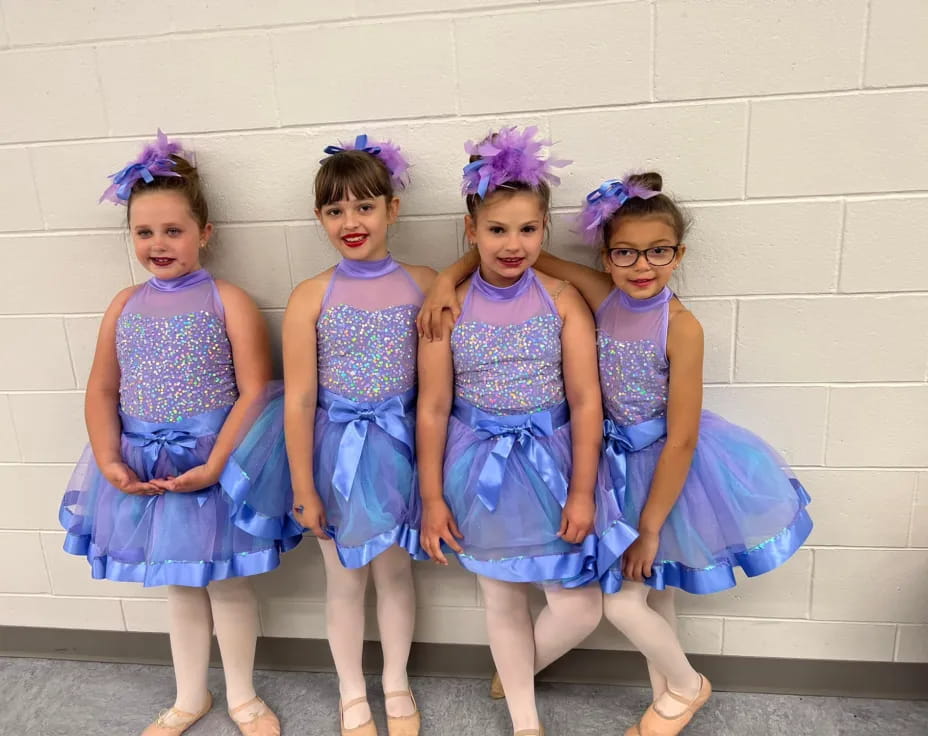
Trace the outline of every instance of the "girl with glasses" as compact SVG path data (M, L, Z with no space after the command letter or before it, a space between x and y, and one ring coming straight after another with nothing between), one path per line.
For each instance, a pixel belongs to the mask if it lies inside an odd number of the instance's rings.
M684 257L687 220L679 206L663 192L661 175L648 173L605 182L587 196L578 222L585 240L601 249L603 272L542 254L537 269L572 282L595 312L601 386L605 407L604 442L598 482L616 496L625 519L640 533L618 564L599 570L606 617L646 655L655 699L640 720L626 731L626 736L669 736L680 733L711 695L710 682L691 667L677 638L672 588L703 595L735 586L734 568L739 565L748 577L765 573L784 563L806 540L813 524L804 507L811 499L779 454L754 434L702 409L703 331L699 323L667 286ZM447 282L456 276L449 271L438 285L447 295ZM451 303L446 295L441 301L437 294L426 305Z

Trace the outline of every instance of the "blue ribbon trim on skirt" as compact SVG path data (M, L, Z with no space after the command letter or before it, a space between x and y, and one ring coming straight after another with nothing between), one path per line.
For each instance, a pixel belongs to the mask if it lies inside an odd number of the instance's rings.
M707 568L693 568L676 561L655 562L652 569L652 575L644 580L645 584L657 590L663 590L668 587L676 587L692 594L711 594L735 587L737 583L733 567L740 566L748 577L753 577L772 571L787 561L805 542L813 528L813 521L804 507L812 499L799 481L791 478L790 480L800 499L800 507L792 522L775 536L749 549L728 551L729 559ZM620 569L609 569L601 578L600 583L604 593L609 594L616 593L621 589L623 580Z
M420 532L404 523L380 534L361 545L348 547L339 544L337 537L337 530L331 526L326 529L326 533L334 540L339 558L343 566L349 569L357 569L365 566L378 556L394 545L401 547L415 560L422 561L430 559L419 544Z
M214 580L251 576L268 572L279 566L281 550L276 546L253 552L238 554L227 560L201 561L191 561L123 562L104 555L91 544L85 555L91 565L92 578L124 582L142 583L146 587L177 585L193 587L204 587Z
M466 569L476 574L505 582L542 584L551 583L564 588L579 588L595 581L598 577L596 564L598 542L595 534L589 534L578 547L576 551L563 554L532 556L523 556L486 560L480 560L468 554L456 554L461 565ZM455 554L443 542L442 547L446 553Z

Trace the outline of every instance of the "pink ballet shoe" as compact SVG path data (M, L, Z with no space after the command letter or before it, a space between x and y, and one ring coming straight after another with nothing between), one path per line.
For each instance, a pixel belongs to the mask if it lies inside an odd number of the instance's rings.
M515 732L514 736L544 736L544 728L540 726L536 729L525 729Z
M498 672L494 672L491 682L490 687L489 695L493 700L505 699L505 692L500 678Z
M367 701L366 695L354 699L345 703L340 703L339 707L340 713L340 722L341 736L377 736L377 729L372 716L368 721L356 727L350 728L346 728L344 720L344 713L349 709L354 706Z
M638 724L627 730L625 736L675 736L683 731L695 714L708 700L712 692L711 683L704 675L700 675L700 689L695 698L689 700L668 690L666 694L686 706L685 710L677 716L669 717L660 714L656 709L653 704L648 707Z
M229 715L243 736L281 736L281 727L277 717L261 698L256 697L230 711Z
M399 697L408 697L412 700L414 711L412 714L404 716L391 716L387 713L387 724L389 736L419 736L421 725L421 717L414 697L410 689L403 691L386 692L384 696L386 700Z
M143 731L141 736L179 736L193 725L211 710L213 703L212 695L208 691L206 705L203 710L196 714L189 713L172 707L160 713L156 721L152 723Z

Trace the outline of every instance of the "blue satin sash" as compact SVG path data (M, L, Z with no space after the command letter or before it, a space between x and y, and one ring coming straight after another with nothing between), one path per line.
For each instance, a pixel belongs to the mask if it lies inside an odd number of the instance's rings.
M484 506L492 513L497 507L507 464L512 453L518 448L526 457L539 474L562 508L566 503L568 490L568 480L555 460L538 441L536 437L549 437L569 421L569 409L566 401L560 403L550 409L530 414L510 415L499 415L488 413L456 397L452 413L455 418L473 428L480 439L495 439L494 445L487 457L478 477L477 494Z
M156 477L155 467L163 452L169 458L177 475L189 469L189 458L192 451L196 446L198 438L218 433L231 409L230 405L170 423L145 421L120 412L123 437L130 443L141 449L147 480ZM209 488L194 492L201 508L207 498Z
M638 424L623 427L608 418L604 421L604 438L603 451L611 474L616 496L621 507L624 503L627 464L626 453L641 450L666 436L666 417L657 417Z
M327 411L330 421L346 426L338 447L338 454L333 479L333 486L347 501L353 487L370 426L374 424L389 435L409 448L411 458L414 454L415 441L413 424L408 420L408 414L415 408L416 388L378 403L354 402L320 387L318 397L318 406Z

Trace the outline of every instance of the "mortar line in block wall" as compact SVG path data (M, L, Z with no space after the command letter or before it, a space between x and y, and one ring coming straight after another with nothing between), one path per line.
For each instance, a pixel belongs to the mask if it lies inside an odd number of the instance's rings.
M502 2L493 6L482 6L472 9L407 11L389 15L376 15L360 16L353 14L335 18L304 21L281 22L272 24L249 24L225 28L190 29L172 30L142 36L124 35L69 41L38 42L12 45L6 50L13 51L22 51L65 48L76 48L92 45L115 45L135 41L216 38L276 31L283 33L323 29L390 24L399 24L411 21L455 19L499 15L513 15L527 13L537 14L546 10L556 10L616 5L616 0L587 0L583 2L544 2L544 8L534 2ZM633 0L617 0L622 4Z
M907 544L910 548L914 548L913 543L913 539L916 507L919 499L919 474L914 472L913 476L912 493L910 508L909 520L907 538Z
M657 52L656 48L657 42L657 9L655 0L649 0L649 16L650 44L649 67L649 99L652 103L656 101L656 70Z
M746 104L745 119L745 146L743 172L742 195L741 199L746 201L749 197L748 192L749 169L750 163L751 136L752 130L751 121L753 104L749 99Z
M755 197L747 200L737 199L717 199L691 200L680 198L680 202L693 210L724 207L744 207L781 204L797 204L928 199L928 190L912 190L908 191L878 192L847 194L821 194ZM40 237L61 237L95 235L125 234L125 225L107 226L94 225L86 227L62 227L53 229L0 231L0 239ZM315 224L319 221L315 217L250 220L214 221L215 226L231 229L238 229L283 226L302 226ZM418 222L455 220L461 217L461 213L457 211L409 214L401 216L399 222ZM575 215L579 210L573 205L556 205L550 209L554 215Z
M254 135L283 131L313 132L342 131L346 125L382 125L391 127L446 122L477 123L497 120L502 116L549 114L553 116L571 115L579 113L614 112L645 109L669 109L680 107L723 105L739 102L774 100L828 99L838 97L866 97L903 94L911 92L928 92L928 85L910 85L897 87L861 90L857 89L836 90L802 93L781 93L746 95L732 97L700 98L648 101L624 104L573 106L567 108L503 109L488 113L450 113L441 115L373 118L361 121L353 119L329 121L315 125L304 123L271 127L215 129L207 133L197 130L171 130L172 136L193 139L200 137L238 135ZM90 136L67 139L50 139L7 141L0 143L0 149L33 145L70 145L76 143L97 143L115 141L147 141L147 132L102 137Z
M872 0L865 0L864 17L863 19L861 44L860 61L858 76L858 84L861 89L866 89L865 84L867 59L869 51L869 34L872 11Z

